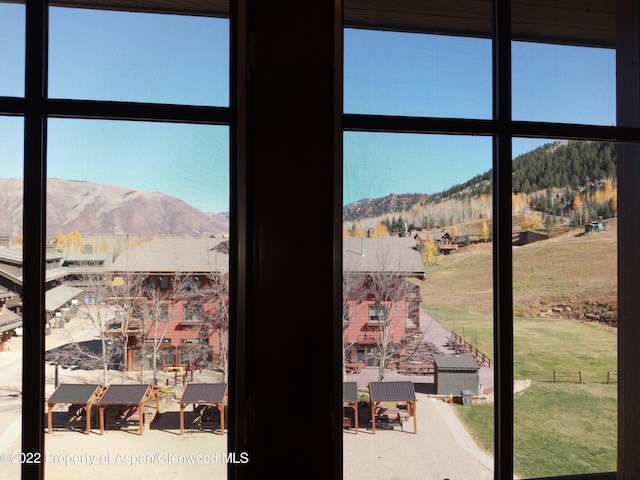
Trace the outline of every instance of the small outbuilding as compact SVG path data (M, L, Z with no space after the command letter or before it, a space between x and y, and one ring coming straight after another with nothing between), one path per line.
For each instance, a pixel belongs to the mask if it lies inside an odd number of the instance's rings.
M603 232L607 230L607 226L606 222L599 220L598 221L594 221L589 223L585 225L585 233L589 234L593 232Z
M436 394L441 395L460 395L462 391L469 392L477 395L479 387L479 366L477 361L473 355L469 354L434 354L434 369Z

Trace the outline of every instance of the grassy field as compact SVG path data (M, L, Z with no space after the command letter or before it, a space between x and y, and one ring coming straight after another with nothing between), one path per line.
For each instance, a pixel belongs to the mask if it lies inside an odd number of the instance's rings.
M617 334L615 329L602 325L564 319L541 318L538 312L555 303L579 304L594 301L616 304L616 221L609 223L609 231L600 234L584 235L577 229L549 240L513 249L514 306L514 378L532 380L532 386L516 395L514 424L515 470L520 477L540 477L616 470L617 384L607 384L607 372L617 370ZM493 357L492 292L492 244L478 244L461 253L441 258L437 264L428 267L426 280L421 283L423 309L447 327L455 331L487 355ZM457 412L482 447L490 452L493 445L493 405L457 406ZM553 384L553 369L582 372L583 384L570 377Z

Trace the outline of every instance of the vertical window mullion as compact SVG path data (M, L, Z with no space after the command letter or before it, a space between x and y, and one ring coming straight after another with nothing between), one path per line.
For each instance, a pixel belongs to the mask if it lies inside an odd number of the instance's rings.
M26 1L26 47L25 92L26 100L24 150L24 235L23 260L24 264L23 285L23 352L29 352L29 356L23 354L22 383L22 452L44 455L44 430L42 410L44 399L44 357L45 343L44 339L45 303L44 287L45 283L46 196L45 192L46 180L46 130L45 105L47 93L47 46L48 6L46 0ZM44 458L40 456L40 463L22 463L22 478L43 478L44 468Z
M493 85L494 111L494 119L497 123L498 133L494 140L493 177L494 192L493 213L493 263L495 378L495 438L494 442L495 462L494 478L499 479L513 478L513 413L514 409L513 394L513 321L511 211L511 163L512 159L511 80L511 9L510 0L495 0L494 5L494 53L493 57L494 67Z

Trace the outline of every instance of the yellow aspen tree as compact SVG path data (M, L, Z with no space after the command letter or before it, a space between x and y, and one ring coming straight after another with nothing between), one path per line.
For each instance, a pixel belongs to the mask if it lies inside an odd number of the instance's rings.
M378 238L383 237L388 237L390 236L389 232L387 228L384 224L380 223L374 227L372 234L372 237Z
M482 239L486 242L488 241L489 235L489 229L486 219L484 222L483 220L481 227L481 231L480 235Z

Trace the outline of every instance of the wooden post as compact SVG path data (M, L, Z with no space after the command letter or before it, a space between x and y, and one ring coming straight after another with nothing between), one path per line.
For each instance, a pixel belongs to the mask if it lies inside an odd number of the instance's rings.
M103 435L104 431L104 410L105 406L104 405L100 405L99 410L99 416L100 430L100 434Z
M371 410L371 417L372 427L372 431L375 435L375 404L374 402L370 402Z
M52 414L53 404L49 403L48 406L48 433L51 434L52 434Z
M355 421L355 429L356 435L358 432L358 415L359 417L358 411L358 407L357 394L356 396L356 400L354 403Z
M221 434L224 435L224 430L225 432L224 425L224 403L219 403L218 406L220 414L220 424Z
M413 404L412 405L412 410L414 421L414 434L417 434L417 409L416 402L414 401L409 403Z
M139 435L143 435L144 422L143 403L140 403L137 408L139 423Z
M185 408L184 404L180 404L180 435L183 435L184 425L184 408Z
M90 430L91 410L91 405L92 404L88 403L85 406L85 432L86 434L90 434Z

